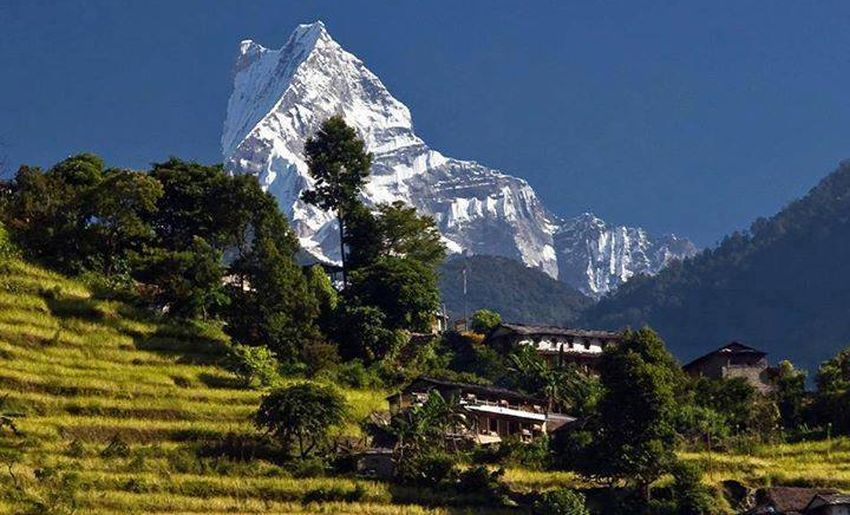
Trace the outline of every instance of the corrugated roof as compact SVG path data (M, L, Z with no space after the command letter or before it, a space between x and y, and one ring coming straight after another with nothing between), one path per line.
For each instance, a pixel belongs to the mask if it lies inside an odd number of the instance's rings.
M717 349L697 358L686 364L682 367L686 370L717 354L732 355L743 355L764 356L768 355L764 352L736 341L732 341L724 345Z
M402 391L406 391L410 390L412 386L420 382L425 382L437 386L453 389L461 390L466 392L506 397L541 404L545 404L544 400L539 398L504 388L480 385L469 383L456 382L439 379L428 376L420 376L412 381L409 385L405 387ZM388 399L395 397L395 395L390 395Z
M499 326L510 330L516 333L526 335L532 335L536 334L545 335L574 336L581 337L612 339L618 338L622 335L616 332L597 330L588 330L547 325L539 325L512 323L504 323Z

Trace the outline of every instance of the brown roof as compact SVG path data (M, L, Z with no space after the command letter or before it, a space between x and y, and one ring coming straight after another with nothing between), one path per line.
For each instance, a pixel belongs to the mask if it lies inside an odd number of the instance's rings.
M711 357L718 354L731 355L748 355L760 357L768 355L766 353L736 341L733 341L715 350L695 359L682 367L686 370L701 363Z
M420 376L412 381L409 385L405 387L402 391L407 392L414 390L418 385L435 388L456 389L463 392L474 393L478 395L487 395L494 396L540 404L545 404L545 401L536 397L504 388L449 381L426 376ZM391 395L387 399L395 398L395 395Z
M802 514L814 496L836 494L838 490L830 489L802 488L798 487L772 487L770 488L759 489L756 493L756 507L746 513L753 515L762 514L782 514L791 515Z
M502 323L494 329L491 333L501 328L505 328L514 333L524 335L548 335L569 336L611 339L620 338L621 334L616 332L597 330L588 330L547 325L537 325L513 323Z
M808 513L809 510L823 506L850 506L850 495L844 494L834 494L816 494L807 505L804 513Z

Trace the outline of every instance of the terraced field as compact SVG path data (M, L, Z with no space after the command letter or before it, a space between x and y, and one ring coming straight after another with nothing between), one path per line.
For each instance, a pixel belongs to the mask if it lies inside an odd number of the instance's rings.
M448 509L442 493L355 478L305 477L279 465L259 445L249 418L263 392L241 389L233 375L218 365L227 349L227 338L217 326L200 324L177 325L159 320L118 301L99 299L83 284L19 261L0 261L0 411L9 423L0 426L0 512L214 512L431 513L464 513L477 499L454 498L455 508ZM385 391L343 390L351 408L350 421L339 433L358 435L358 421L374 410L385 409ZM572 483L571 474L507 470L506 479L516 489L529 490Z

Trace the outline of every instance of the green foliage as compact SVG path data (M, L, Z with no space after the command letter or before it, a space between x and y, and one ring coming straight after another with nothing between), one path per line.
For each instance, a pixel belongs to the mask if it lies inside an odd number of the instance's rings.
M305 191L302 196L305 202L316 205L322 209L328 211L347 207L355 202L369 172L371 164L371 155L365 152L363 140L359 139L354 128L348 126L341 116L333 116L324 122L316 134L306 141L304 150L310 175L314 180L314 189Z
M676 505L676 513L680 515L708 515L722 513L713 491L702 482L703 471L698 465L679 461L672 467L673 483L672 487L673 499Z
M318 448L326 439L330 428L343 422L348 408L344 399L338 392L330 387L309 383L302 383L277 389L264 396L258 410L253 417L257 427L263 429L273 436L286 448L296 445L300 456L303 460Z
M762 405L766 401L745 378L720 379L720 380L701 378L694 383L694 404L711 409L725 418L727 426L731 434L750 433L759 434L759 427L763 425L767 407Z
M2 222L0 222L0 259L6 259L15 257L20 253L10 239L8 232Z
M62 161L45 173L37 168L21 167L14 179L6 188L9 193L0 217L12 234L14 240L26 254L64 272L75 273L92 270L109 275L120 271L123 264L153 236L153 231L147 220L156 209L162 190L158 182L144 173L119 170L104 170L102 159L90 154L81 154Z
M175 316L189 318L200 317L207 318L210 314L220 312L230 302L222 283L223 269L221 252L216 250L200 237L195 237L190 248L183 251L171 251L161 248L153 248L142 258L134 275L145 283L155 285L156 290L152 297L157 304L168 307L169 313Z
M524 265L510 258L478 255L469 257L449 257L439 269L439 288L448 312L454 320L467 316L466 310L472 311L484 308L498 312L503 320L573 326L580 312L592 302L579 292L565 283L552 278L541 271ZM463 268L467 268L467 295L463 293Z
M782 427L786 430L793 431L804 423L806 392L806 372L797 370L789 360L783 360L777 367L778 372L773 397L779 410Z
M301 351L301 360L306 366L308 376L314 377L321 373L333 371L339 365L340 359L337 347L334 343L319 341L307 343Z
M430 329L434 314L439 309L440 299L436 284L436 273L424 264L409 259L397 257L383 257L368 266L352 272L348 294L360 305L378 307L386 317L386 323L389 328L426 332Z
M264 387L274 385L279 378L278 363L275 353L263 346L253 346L237 344L233 344L230 348L225 364L227 368L237 376L245 387Z
M471 330L480 334L486 334L501 323L501 316L496 312L486 309L478 309L472 316L470 320L470 328Z
M727 417L711 408L688 403L680 407L676 415L675 427L678 434L693 445L704 442L707 446L710 442L713 447L724 441L730 434L730 428Z
M850 349L844 349L832 358L822 363L818 369L816 377L817 392L816 392L814 409L816 421L825 426L830 425L833 431L839 434L850 434L850 412L847 408L850 404Z
M635 332L627 331L620 343L608 346L604 351L600 366L604 392L598 406L598 415L588 429L588 434L593 435L591 445L579 450L584 456L576 462L578 471L587 476L600 479L621 479L641 487L647 500L649 496L649 485L667 471L675 461L676 434L674 429L678 398L682 395L684 376L677 362L665 348L662 339L650 329L645 328Z
M344 305L337 310L331 336L338 343L340 355L346 360L360 359L369 364L386 356L398 340L396 333L387 327L386 317L382 310L374 306Z
M510 385L529 394L547 399L549 412L556 407L561 407L577 417L583 417L593 412L602 392L598 380L581 372L574 364L550 366L532 347L523 346L508 355L508 377Z
M259 185L253 183L256 195L253 214L249 226L253 235L250 247L230 266L234 279L228 290L231 300L226 331L237 340L252 345L266 345L275 352L282 361L297 360L304 345L318 339L318 331L314 322L320 311L317 299L309 289L303 273L294 257L298 247L297 239L273 199L259 190Z
M590 512L586 506L584 495L572 489L566 488L558 488L543 493L538 500L534 502L533 511L534 515L590 515Z

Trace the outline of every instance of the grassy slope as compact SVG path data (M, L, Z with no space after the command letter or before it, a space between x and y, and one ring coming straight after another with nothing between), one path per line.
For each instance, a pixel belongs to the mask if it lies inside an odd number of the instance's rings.
M51 484L35 480L35 471L48 467L62 472L78 472L83 486L76 491L81 511L249 511L353 513L424 513L441 502L441 493L345 478L293 478L284 470L263 460L242 463L212 458L198 459L188 445L254 434L249 418L262 392L239 389L232 375L218 366L227 338L215 327L186 324L176 325L158 321L120 302L97 299L80 283L18 261L0 263L0 411L24 414L15 419L20 436L0 427L0 512L21 509L10 487L14 482L7 465L30 497L49 499ZM374 410L385 409L384 391L344 391L352 408L351 421L343 431L350 435L357 432L356 422ZM304 493L320 488L353 489L358 483L366 489L364 500L356 504L303 504ZM507 477L516 488L529 489L570 483L571 475L509 470ZM131 445L128 457L103 457L101 453L116 436Z
M25 414L15 420L21 435L0 428L0 511L17 511L8 467L29 495L49 500L48 486L34 478L34 472L45 467L78 472L84 486L77 491L80 511L250 511L352 513L409 513L444 512L419 505L440 506L441 493L346 478L295 478L262 459L247 463L198 458L186 449L190 444L253 433L248 419L262 392L237 389L232 376L217 365L226 341L222 332L208 326L176 325L159 322L119 302L94 299L85 286L35 267L15 261L0 264L0 411ZM826 442L756 449L751 455L714 455L711 459L714 481L733 476L753 484L767 483L826 484L850 489L850 440L835 440L828 449ZM504 477L514 488L528 490L574 484L572 474L512 470ZM319 488L353 489L359 483L367 492L361 503L303 504L304 493ZM346 395L353 408L348 433L356 432L355 422L371 411L384 408L384 392L346 390ZM104 457L101 453L116 435L131 445L128 457ZM686 457L708 462L708 455L691 454Z

